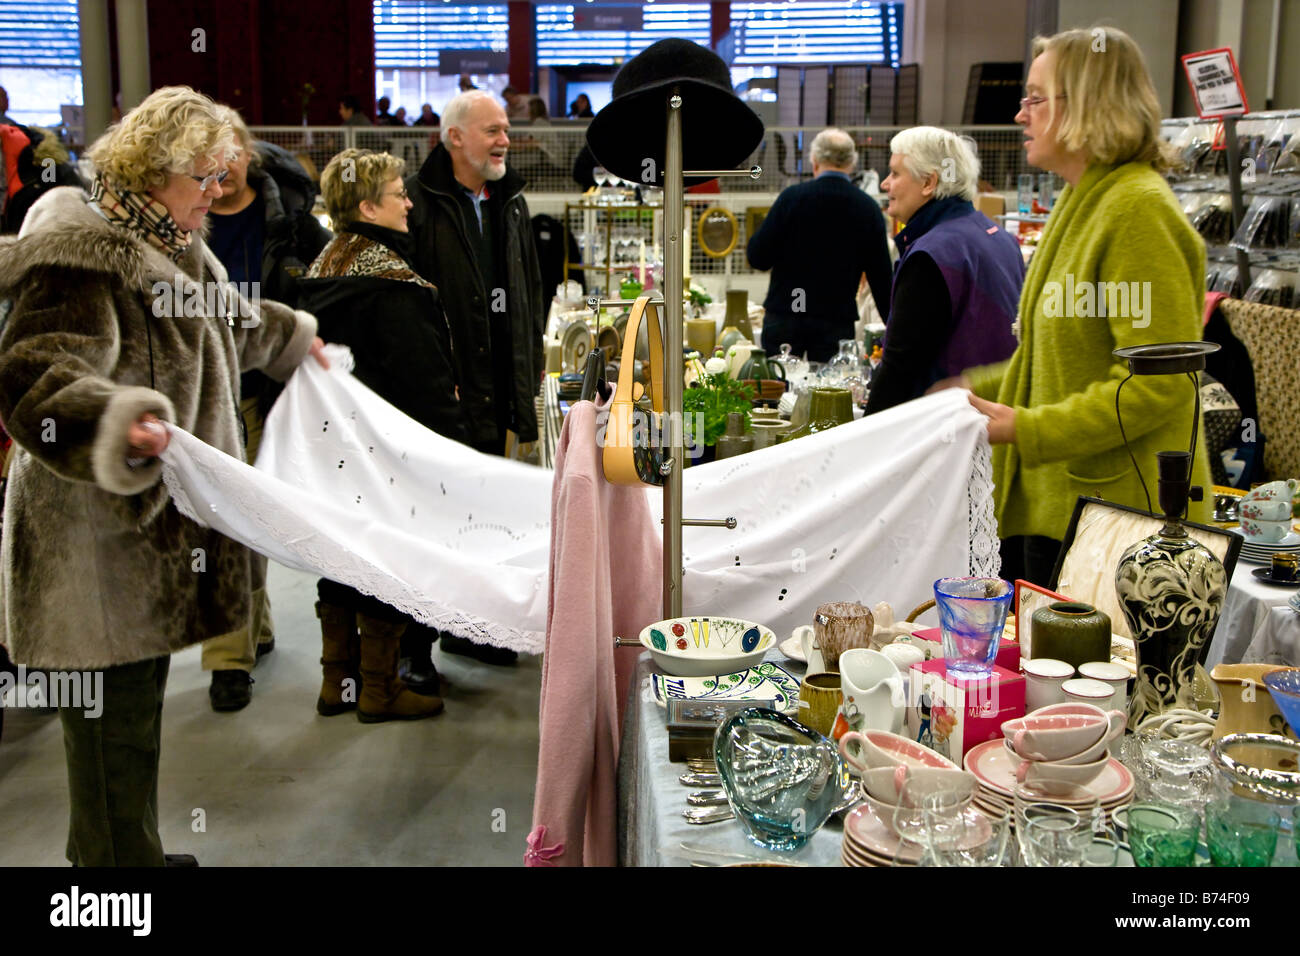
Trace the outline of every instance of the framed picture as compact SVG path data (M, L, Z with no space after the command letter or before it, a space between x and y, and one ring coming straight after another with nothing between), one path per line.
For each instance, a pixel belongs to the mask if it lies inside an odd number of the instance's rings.
M1096 498L1079 496L1052 577L1051 589L1092 605L1110 616L1114 633L1127 638L1132 637L1120 606L1114 582L1115 570L1123 553L1133 544L1150 536L1164 526L1165 520L1141 510ZM1242 537L1227 530L1190 522L1182 522L1190 535L1213 552L1223 565L1228 578L1232 576L1242 545ZM1203 645L1208 650L1213 635Z

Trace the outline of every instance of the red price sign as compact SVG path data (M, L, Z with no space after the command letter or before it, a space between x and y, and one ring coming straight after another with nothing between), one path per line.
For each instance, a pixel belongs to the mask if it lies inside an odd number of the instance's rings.
M1181 59L1201 118L1219 118L1230 115L1242 115L1249 111L1242 80L1230 48L1221 48L1184 55Z

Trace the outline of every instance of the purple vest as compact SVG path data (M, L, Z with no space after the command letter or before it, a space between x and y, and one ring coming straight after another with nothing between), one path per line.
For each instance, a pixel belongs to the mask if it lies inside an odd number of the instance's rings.
M1018 313L1018 303L1026 269L1017 241L1004 229L977 210L971 209L969 213L943 218L909 245L897 264L900 270L908 257L919 251L929 254L945 278L955 320L952 335L938 358L937 377L954 376L971 367L999 362L1011 356L1018 344L1011 330Z

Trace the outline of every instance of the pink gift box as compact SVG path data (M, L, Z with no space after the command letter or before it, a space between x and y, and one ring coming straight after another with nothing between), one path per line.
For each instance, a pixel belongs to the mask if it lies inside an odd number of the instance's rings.
M977 744L1002 737L1001 725L1004 721L1025 715L1025 680L1019 673L995 664L992 677L984 679L970 679L948 674L942 657L911 665L907 727L909 736L961 765L966 753Z
M1002 637L999 641L999 646L994 662L995 666L1014 672L1020 672L1020 645L1018 640ZM927 653L927 660L943 657L942 634L941 628L936 627L915 631L911 637L914 642L925 642L922 647Z

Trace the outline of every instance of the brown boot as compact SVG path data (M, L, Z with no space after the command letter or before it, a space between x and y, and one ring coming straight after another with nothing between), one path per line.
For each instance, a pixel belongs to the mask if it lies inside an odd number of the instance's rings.
M357 624L355 611L317 601L316 611L321 623L323 651L321 661L323 672L322 688L316 706L318 713L324 716L334 716L356 708L361 691L358 655L354 654L352 649L357 640Z
M401 636L407 626L405 622L392 623L358 613L357 619L360 642L363 687L357 713L360 721L368 723L399 719L416 719L436 715L444 709L441 697L417 695L405 688L397 676Z

